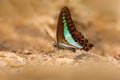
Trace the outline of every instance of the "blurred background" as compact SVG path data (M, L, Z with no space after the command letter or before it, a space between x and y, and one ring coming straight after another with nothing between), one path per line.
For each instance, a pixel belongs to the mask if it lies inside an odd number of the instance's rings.
M0 0L0 61L1 59L0 65L2 65L2 69L7 66L9 66L15 69L19 68L29 62L33 65L34 61L38 61L40 64L43 60L43 62L47 60L48 64L51 58L42 55L42 57L41 56L42 52L43 54L47 54L52 51L53 51L54 47L53 45L56 41L56 30L58 17L61 10L64 6L66 6L70 9L72 17L78 31L80 31L90 42L94 44L94 49L93 47L90 51L91 53L96 55L96 54L104 56L109 56L113 57L120 56L120 8L120 4L119 6L120 0ZM32 55L26 56L26 53L29 54L34 54ZM21 55L22 52L23 53L25 53L25 55ZM46 58L44 60L43 57L44 57ZM20 53L18 55L17 52ZM7 68L10 69L11 71L11 68ZM10 53L12 52L13 54ZM67 52L62 52L65 53ZM42 61L40 60L43 59Z
M0 0L0 50L11 50L15 49L15 50L23 48L27 49L42 50L51 50L52 47L53 49L53 44L56 40L56 35L55 37L58 17L59 14L61 9L65 6L66 6L70 9L72 16L73 20L75 23L77 29L87 38L95 45L93 51L95 54L108 55L114 56L120 54L119 42L120 40L119 34L120 32L119 21L120 23L119 17L120 19L119 12L120 14L119 5L119 0L59 0L61 1L55 0L19 0L21 1L15 0Z

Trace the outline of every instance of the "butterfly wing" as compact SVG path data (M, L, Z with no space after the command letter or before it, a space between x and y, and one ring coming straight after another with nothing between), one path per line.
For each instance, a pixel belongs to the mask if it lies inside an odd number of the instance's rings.
M81 33L77 31L73 22L71 16L69 9L66 7L64 7L61 11L59 17L57 27L57 43L61 43L67 45L67 46L71 46L76 48L83 49L87 51L93 47L94 46L90 43L88 43L88 40L84 38L84 37Z
M57 39L57 43L61 42L62 43L66 43L65 38L64 40L64 35L63 30L64 32L63 27L64 29L63 23L61 17L62 19L62 17L61 13L62 15L62 11L61 11L58 18L57 29L57 34L56 32L57 36L56 34Z
M59 15L57 26L57 34L56 32L57 36L56 34L57 40L57 46L59 47L66 47L64 48L70 47L74 47L68 43L65 38L64 33L64 27L63 18L63 14L62 16L63 12L64 8L63 8ZM61 46L61 45L62 45L63 46Z
M73 38L72 37L72 36L69 31L67 25L65 17L64 8L63 8L59 15L57 27L57 45L56 43L57 47L62 48L64 48L67 49L65 48L72 49L76 47L75 46L78 46L78 47L81 48L83 47L81 46L75 42ZM72 45L76 45L74 46Z

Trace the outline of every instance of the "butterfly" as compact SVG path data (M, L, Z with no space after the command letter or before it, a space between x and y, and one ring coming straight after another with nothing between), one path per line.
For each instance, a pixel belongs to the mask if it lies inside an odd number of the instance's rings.
M71 17L71 14L68 8L66 7L64 7L61 11L59 15L57 26L57 33L56 31L57 42L53 45L59 49L66 49L70 50L74 52L76 52L77 49L83 50L87 51L91 49L94 45L88 42L88 40L84 38L84 36L80 33L82 32L77 31L77 30Z

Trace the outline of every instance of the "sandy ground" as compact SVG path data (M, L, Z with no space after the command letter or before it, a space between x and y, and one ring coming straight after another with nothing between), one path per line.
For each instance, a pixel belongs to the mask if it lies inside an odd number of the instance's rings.
M113 3L112 0L105 4L106 5L102 4L104 0L98 0L100 5L94 0L90 2L88 0L82 1L84 0L60 0L62 1L52 0L49 1L45 0L38 1L30 0L23 1L13 0L0 0L0 10L1 8L0 15L0 72L1 80L57 80L120 80L119 73L120 75L120 47L119 43L120 39L119 35L120 31L119 22L119 12L116 8L117 3ZM89 39L90 42L94 44L94 48L88 52L83 51L78 49L76 53L66 50L57 50L53 45L56 41L56 27L58 15L62 7L68 6L71 12L73 20L75 23L77 30L81 32L85 37ZM85 26L81 26L82 23ZM108 7L104 6L107 5Z

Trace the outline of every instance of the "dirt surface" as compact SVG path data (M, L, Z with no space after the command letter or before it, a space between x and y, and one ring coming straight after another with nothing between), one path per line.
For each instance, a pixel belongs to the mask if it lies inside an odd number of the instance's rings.
M119 23L120 21L119 16L119 12L116 7L118 7L118 3L112 0L108 2L106 1L106 5L103 4L104 0L97 0L99 3L94 0L90 2L87 0L59 0L61 1L55 0L36 0L38 1L30 0L1 0L0 3L0 75L2 80L58 80L120 80L119 73L120 75L120 39L119 35L120 31ZM68 50L57 50L53 45L56 41L56 27L58 16L60 11L64 6L68 6L71 12L73 20L75 23L77 30L81 32L90 42L94 44L94 48L93 48L88 52L82 50L78 50L74 53Z

